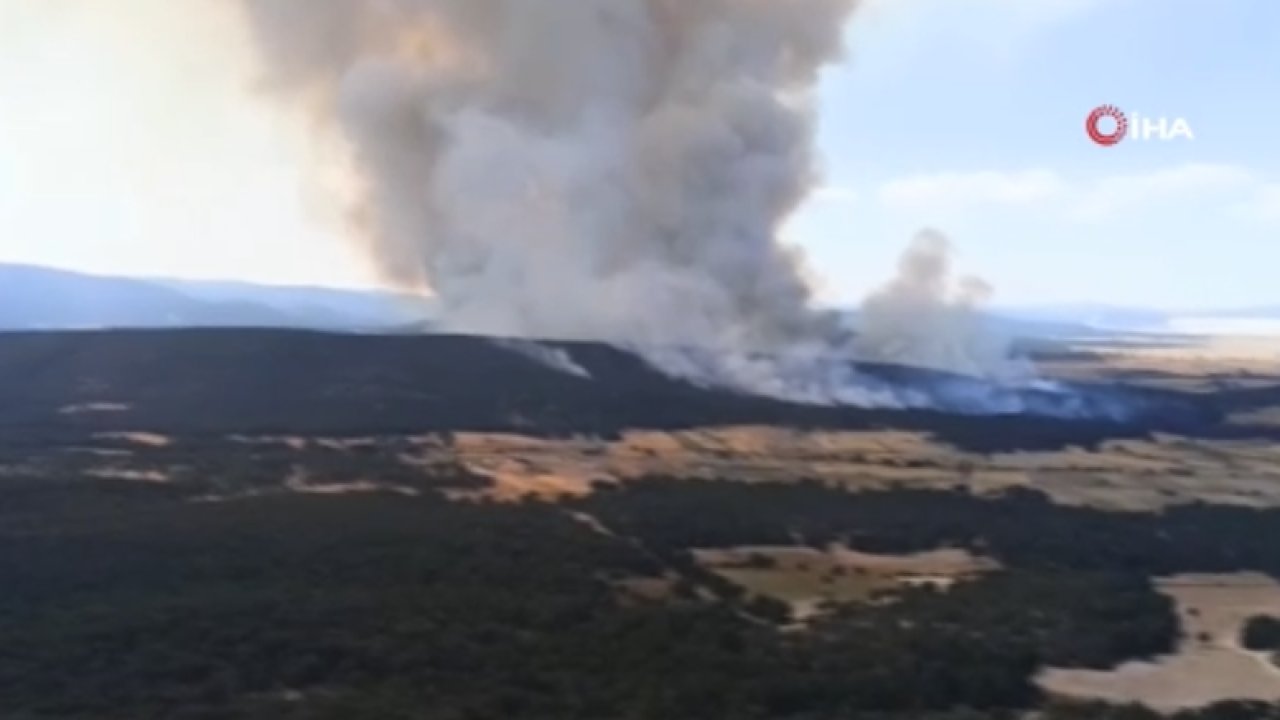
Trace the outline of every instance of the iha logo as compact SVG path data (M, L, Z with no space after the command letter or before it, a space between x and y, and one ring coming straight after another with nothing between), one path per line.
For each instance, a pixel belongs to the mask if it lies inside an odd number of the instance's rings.
M1115 106L1110 104L1100 106L1091 111L1086 120L1086 130L1091 140L1097 144L1106 147L1115 145L1127 138L1143 141L1153 140L1168 141L1181 139L1194 140L1195 136L1188 122L1182 118L1148 117L1135 113L1126 113Z

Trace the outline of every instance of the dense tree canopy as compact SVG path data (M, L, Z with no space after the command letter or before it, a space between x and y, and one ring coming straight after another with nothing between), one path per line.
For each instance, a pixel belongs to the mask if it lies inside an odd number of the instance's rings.
M1249 618L1242 631L1241 644L1247 649L1257 651L1280 651L1280 618L1259 615Z
M385 494L330 496L272 494L215 502L193 501L196 488L10 477L0 482L0 691L6 720L122 720L143 717L196 719L633 720L1010 719L1045 700L1031 679L1042 665L1101 668L1171 650L1180 634L1170 601L1152 588L1151 575L1182 570L1276 569L1275 517L1267 512L1202 506L1155 514L1113 514L1060 507L1030 492L982 500L959 492L885 491L851 495L814 484L743 485L654 479L570 503L483 504L446 501L426 482L419 497ZM999 558L1005 569L940 590L908 587L876 600L842 605L804 628L792 627L786 607L751 595L691 561L692 548L836 541L884 553L959 545ZM1148 719L1141 709L1062 707L1046 717ZM647 598L624 590L636 578L677 578L676 592ZM1223 705L1186 720L1268 717L1259 706Z

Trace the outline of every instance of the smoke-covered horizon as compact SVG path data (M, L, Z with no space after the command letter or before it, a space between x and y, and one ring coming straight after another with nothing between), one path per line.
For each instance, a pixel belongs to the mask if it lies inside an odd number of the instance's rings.
M264 87L278 100L305 111L315 126L344 140L359 182L352 209L355 233L384 278L397 286L430 290L442 304L441 330L508 337L598 340L634 347L663 369L769 394L823 402L882 405L889 401L860 387L847 366L856 359L918 365L1003 381L1025 379L1025 366L1008 358L1007 345L987 334L977 309L990 290L974 280L952 288L946 242L934 231L923 231L906 253L898 277L866 301L854 336L815 306L802 256L778 238L779 229L817 184L814 95L821 70L844 56L844 28L858 0L389 0L355 3L333 0L242 0L263 67ZM698 346L699 361L649 349Z

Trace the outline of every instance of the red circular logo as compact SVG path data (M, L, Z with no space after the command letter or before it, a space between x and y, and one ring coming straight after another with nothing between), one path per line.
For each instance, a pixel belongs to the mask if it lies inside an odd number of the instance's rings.
M1089 115L1086 121L1086 130L1092 141L1102 146L1111 146L1117 144L1125 137L1128 127L1128 121L1126 115L1116 106L1107 104L1097 107ZM1102 119L1110 117L1115 121L1115 129L1109 133L1103 132L1100 127Z

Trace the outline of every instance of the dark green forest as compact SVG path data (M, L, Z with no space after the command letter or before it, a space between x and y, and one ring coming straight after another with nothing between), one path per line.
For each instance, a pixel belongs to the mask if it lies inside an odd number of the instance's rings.
M1280 618L1269 616L1260 615L1249 618L1243 628L1241 635L1241 646L1247 649L1260 652L1280 652Z
M963 492L887 490L854 495L814 483L752 484L655 479L623 486L604 485L591 497L564 504L449 502L434 488L469 487L481 481L450 470L418 485L421 496L268 494L220 501L201 500L210 487L24 477L0 477L0 716L6 720L247 719L322 720L836 720L1012 720L1031 707L1063 720L1156 718L1141 708L1054 704L1031 681L1043 665L1101 668L1170 651L1181 635L1171 602L1153 589L1152 576L1187 571L1280 570L1280 512L1199 505L1155 513L1111 513L1059 506L1028 490L984 499ZM940 590L922 586L839 607L803 628L794 627L785 605L755 598L692 562L690 549L752 545L821 545L836 541L887 554L959 546L997 559L1004 569ZM1231 702L1179 717L1186 720L1280 717L1276 708ZM624 580L678 576L671 595L646 599L624 591Z
M960 487L952 491L901 489L853 494L812 481L767 484L654 478L621 486L599 483L597 492L576 505L619 533L642 538L651 549L666 556L679 557L685 549L798 544L820 547L836 541L869 552L904 553L947 547L963 548L998 559L1007 566L1029 569L1109 572L1151 576L1188 572L1216 573L1249 570L1280 576L1280 510L1200 504L1177 505L1162 512L1118 512L1060 505L1036 490L1014 488L995 499L979 497Z

